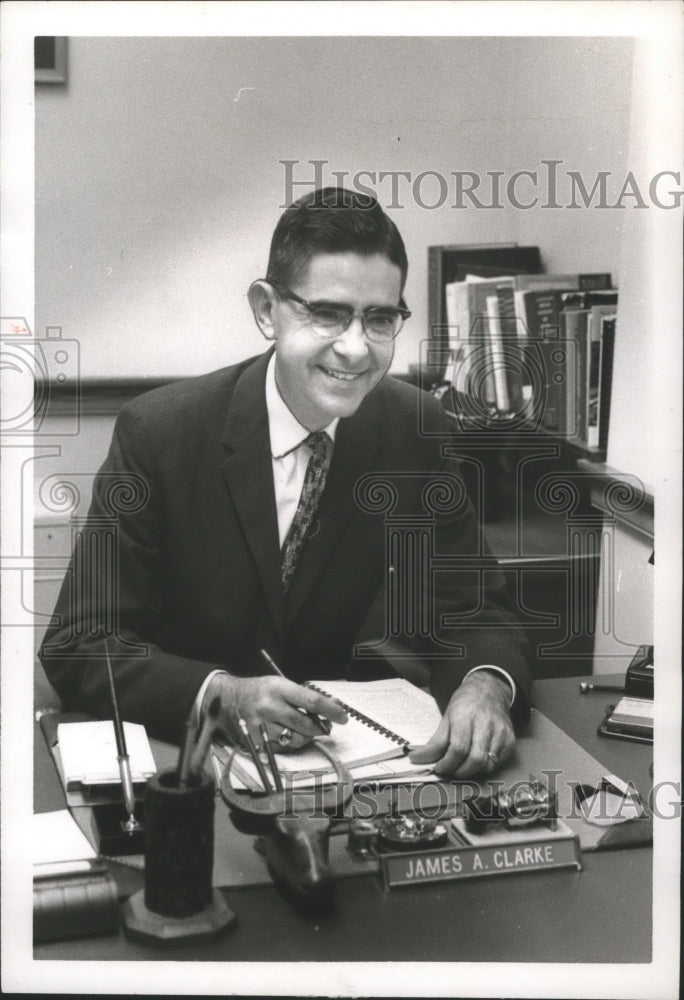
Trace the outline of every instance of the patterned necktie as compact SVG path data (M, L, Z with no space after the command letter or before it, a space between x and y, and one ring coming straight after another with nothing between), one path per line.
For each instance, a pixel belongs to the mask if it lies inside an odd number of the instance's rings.
M332 451L332 441L325 431L317 431L310 434L303 443L311 449L312 455L307 466L304 482L297 509L281 550L281 574L284 590L288 590L296 564L319 503L324 488Z

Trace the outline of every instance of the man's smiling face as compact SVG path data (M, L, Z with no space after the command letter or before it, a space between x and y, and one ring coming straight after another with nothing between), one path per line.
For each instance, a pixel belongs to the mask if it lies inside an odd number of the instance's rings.
M361 317L355 316L345 332L334 338L323 337L312 328L307 308L283 296L274 301L272 318L276 344L276 382L283 399L300 423L310 430L321 429L336 417L347 417L355 412L364 398L386 373L393 358L394 340L378 343L369 339L364 332ZM384 255L363 256L353 253L316 254L292 282L291 290L307 301L345 304L359 312L371 306L398 306L401 295L401 271Z

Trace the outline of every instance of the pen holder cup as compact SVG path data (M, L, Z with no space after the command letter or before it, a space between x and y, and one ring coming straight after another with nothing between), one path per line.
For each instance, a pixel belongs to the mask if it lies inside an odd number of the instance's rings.
M212 896L214 813L214 787L211 779L203 774L200 783L179 788L176 771L164 771L149 780L146 795L145 878L145 905L152 911L168 917L188 917L201 912L210 901Z
M179 788L176 771L164 771L148 780L145 804L145 887L125 904L123 916L126 933L133 939L163 946L209 939L217 936L234 923L236 918L228 908L221 893L212 887L215 789L212 779L205 775L197 782Z

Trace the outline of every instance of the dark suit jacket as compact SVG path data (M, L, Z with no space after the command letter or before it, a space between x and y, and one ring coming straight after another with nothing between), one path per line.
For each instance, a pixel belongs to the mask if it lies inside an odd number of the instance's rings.
M280 581L278 535L264 385L269 352L238 365L152 391L125 405L118 417L109 454L96 479L88 523L79 540L56 607L56 623L48 629L41 652L42 663L65 707L108 716L109 702L101 636L108 630L123 717L144 723L152 735L177 741L196 694L210 669L223 668L240 675L264 673L257 651L266 647L288 676L298 680L345 676L356 635L387 575L390 589L389 626L395 638L403 638L430 663L432 689L442 707L470 666L491 662L507 669L519 686L514 715L525 717L529 687L525 642L507 603L502 573L485 551L472 505L464 498L457 466L442 458L440 446L450 432L440 405L428 395L386 376L350 418L341 419L315 532L305 544L286 599Z

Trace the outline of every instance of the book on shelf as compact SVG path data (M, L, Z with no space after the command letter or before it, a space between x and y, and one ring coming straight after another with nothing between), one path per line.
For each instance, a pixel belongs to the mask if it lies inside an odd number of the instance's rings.
M573 366L575 350L573 344L561 341L561 325L562 293L557 287L548 289L523 292L521 296L522 314L520 329L525 331L526 377L530 379L524 390L532 402L532 413L542 429L554 434L564 435L566 430L566 386Z
M616 316L610 306L594 306L590 313L588 338L590 345L588 420L587 444L589 448L606 448L610 407L612 372L616 323Z
M445 287L445 302L447 325L447 334L448 358L446 367L443 374L443 380L466 393L469 382L469 361L470 363L468 336L467 291L464 282L450 282Z
M615 335L615 317L619 291L614 289L609 292L571 293L562 296L561 337L574 349L575 365L568 378L565 395L566 409L566 436L568 440L583 447L594 449L605 449L607 444L612 378L612 364ZM606 328L606 340L604 345L601 325L604 318L612 318L613 323Z
M588 328L589 310L571 306L563 309L562 321L567 340L575 345L576 363L575 379L569 379L566 388L566 407L568 431L568 440L584 447L588 447L589 381L589 369L591 353L588 337Z
M495 348L491 338L488 299L496 290L501 278L486 278L468 274L464 281L448 283L446 293L449 323L449 363L444 377L456 389L478 399L481 409L497 409L497 365L494 355L496 347L501 348L500 338ZM499 374L498 401L501 402L501 383Z
M501 338L505 376L508 394L509 412L515 415L524 414L530 400L530 394L525 385L524 372L524 342L518 335L515 307L515 292L516 282L523 277L541 277L539 276L519 276L513 278L512 285L505 277L496 283L496 303L491 303L489 308L491 325L493 316L498 315L498 326Z
M560 328L561 340L572 345L572 353L565 382L565 421L564 434L570 440L580 442L586 438L586 392L582 374L586 369L587 360L586 341L586 325L587 311L564 303L560 318Z
M489 356L492 371L496 409L503 414L511 412L511 400L509 392L509 378L507 378L507 367L504 347L499 308L499 297L498 293L486 296L487 315L487 328L490 347Z
M601 290L578 290L567 292L562 295L563 308L572 308L585 309L593 307L595 305L616 305L618 300L618 289L612 287Z

